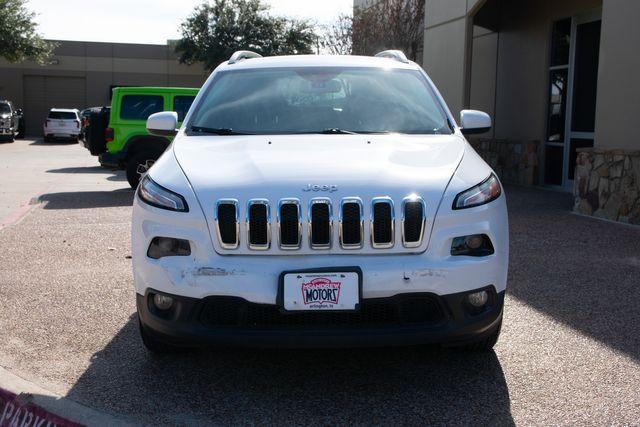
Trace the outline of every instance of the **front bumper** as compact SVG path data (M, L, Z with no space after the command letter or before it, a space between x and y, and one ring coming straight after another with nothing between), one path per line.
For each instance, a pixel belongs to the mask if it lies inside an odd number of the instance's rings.
M337 347L366 347L427 344L432 343L459 345L484 339L500 328L505 291L496 293L494 287L487 287L490 297L486 306L481 310L473 310L466 301L467 292L439 296L431 293L401 294L385 298L363 299L360 313L282 313L276 305L251 303L241 298L233 297L209 297L201 299L170 295L175 300L172 308L164 312L156 308L152 301L154 290L149 289L145 295L137 294L137 306L140 322L146 333L163 342L178 346L207 346L308 348Z

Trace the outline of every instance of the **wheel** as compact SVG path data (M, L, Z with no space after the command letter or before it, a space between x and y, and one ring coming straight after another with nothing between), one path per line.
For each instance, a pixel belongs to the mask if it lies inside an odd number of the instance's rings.
M174 353L179 352L179 348L163 342L158 340L148 333L144 328L142 324L139 319L139 329L141 338L144 345L147 350L152 353L157 354L163 354Z
M500 320L499 324L492 333L488 336L478 341L465 344L458 346L454 346L455 349L460 351L477 352L486 352L491 351L497 342L499 338L501 331L502 320Z
M47 143L51 141L50 137L45 135L43 139L45 143L46 142Z
M126 166L126 176L131 188L137 188L141 178L146 174L148 170L155 162L159 156L158 154L150 152L142 152L134 154L131 158L128 159Z

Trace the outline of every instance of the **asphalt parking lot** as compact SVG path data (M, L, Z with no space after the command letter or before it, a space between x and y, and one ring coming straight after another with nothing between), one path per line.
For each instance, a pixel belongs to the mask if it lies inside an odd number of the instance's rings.
M221 350L152 357L145 351L138 336L129 252L131 200L133 195L122 174L101 169L87 151L77 144L45 145L37 141L19 141L13 144L0 144L0 172L3 183L0 193L0 284L0 366L59 395L115 416L119 420L145 424L430 424L639 425L640 416L640 228L577 216L570 213L571 195L538 189L507 187L511 235L509 286L502 335L493 353L471 354L433 348L406 348L370 350L276 351Z

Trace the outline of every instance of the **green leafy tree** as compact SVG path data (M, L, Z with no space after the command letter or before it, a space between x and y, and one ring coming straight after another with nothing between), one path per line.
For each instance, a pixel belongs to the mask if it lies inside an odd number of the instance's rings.
M27 59L31 59L44 64L50 57L56 45L43 39L37 32L37 25L34 21L35 14L27 9L25 5L26 0L0 0L0 56L11 62L19 62Z
M176 52L180 54L180 62L189 64L200 62L210 70L229 58L236 50L252 50L265 56L289 54L306 54L313 53L312 48L317 38L310 23L306 21L275 17L268 14L268 6L264 5L261 0L216 0L199 5L181 26L182 38L176 43Z

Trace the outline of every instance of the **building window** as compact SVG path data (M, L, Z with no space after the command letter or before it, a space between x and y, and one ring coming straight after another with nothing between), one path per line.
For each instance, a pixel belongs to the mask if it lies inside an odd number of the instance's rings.
M548 107L548 113L545 152L545 183L553 185L563 185L564 148L568 97L571 42L571 33L572 21L570 17L553 23L552 31L549 74Z
M124 120L146 120L153 113L164 111L164 102L162 96L148 95L126 95L122 97L120 118Z
M178 115L178 121L181 122L183 121L189 109L195 98L195 96L175 96L173 103L173 109Z

